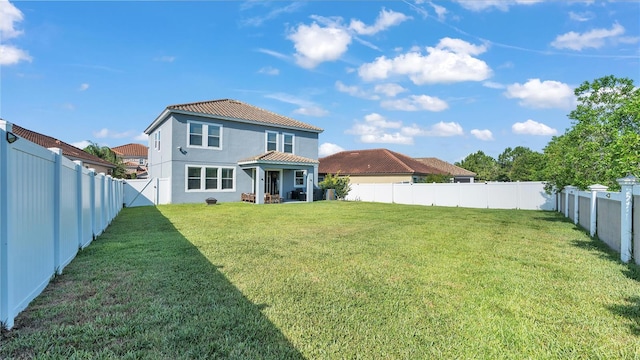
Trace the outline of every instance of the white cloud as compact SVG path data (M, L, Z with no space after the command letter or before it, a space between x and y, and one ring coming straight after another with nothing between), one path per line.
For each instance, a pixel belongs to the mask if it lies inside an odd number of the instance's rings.
M11 65L16 64L21 61L27 61L32 62L32 57L28 53L23 50L18 48L11 45L0 45L0 65Z
M504 89L506 86L502 84L495 82L490 81L486 81L481 84L485 87L495 89Z
M263 53L282 60L289 60L289 56L286 55L272 50L261 48L255 50L261 53Z
M370 26L365 25L362 21L356 19L352 19L349 28L355 32L360 35L372 35L384 30L388 28L399 24L411 18L410 17L401 13L390 10L382 9L379 14L374 25Z
M470 132L473 136L480 140L485 141L490 141L494 140L493 135L491 131L487 129L483 130L477 129L472 129Z
M15 24L23 21L23 15L21 11L8 1L2 0L0 3L0 38L5 40L19 36L24 32L15 28Z
M406 91L408 90L398 84L392 83L386 83L384 84L379 84L375 85L374 90L374 92L383 94L389 97L394 97L398 94Z
M85 91L91 86L87 83L82 83L79 87L79 91Z
M86 140L82 140L84 141L74 142L69 145L75 146L76 148L83 149L92 144L91 143L91 142Z
M428 3L432 6L438 17L438 19L442 21L445 20L446 16L447 12L448 13L447 9L442 6L437 5L432 2Z
M338 80L335 84L336 89L341 92L346 93L352 96L365 99L374 100L379 100L379 95L371 94L355 85L349 86L345 85L345 84Z
M592 48L597 49L603 46L608 42L617 43L615 42L634 43L638 42L640 38L636 37L621 37L626 32L623 26L617 23L612 25L611 29L594 29L584 33L570 32L557 36L555 40L550 45L559 49L568 49L578 51L580 51L586 48Z
M326 142L328 143L324 143L319 146L319 157L325 157L345 150L345 149L338 145L331 143Z
M363 64L358 71L361 78L367 81L382 80L395 75L407 75L415 85L442 83L450 83L466 81L484 81L492 75L492 71L484 61L471 56L478 55L486 51L486 45L474 45L459 39L442 38L436 47L426 47L428 55L423 55L419 50L413 49L407 53L399 55L392 59L383 56L376 58L373 62Z
M136 135L133 139L137 141L148 141L149 136L143 132L139 133L141 134Z
M327 116L329 112L321 107L317 106L309 106L305 107L302 107L297 109L292 112L295 114L308 116L317 117L322 117Z
M372 113L364 117L364 121L355 121L354 125L345 133L359 136L359 140L364 143L382 143L403 144L408 145L414 143L414 138L418 136L429 137L442 137L457 136L465 134L462 128L458 123L450 122L448 123L440 122L426 128L414 124L410 126L404 126L402 121L390 121L381 115L376 113Z
M448 104L444 101L438 98L425 95L412 95L406 98L394 100L386 100L381 102L381 106L386 109L392 110L409 111L421 111L423 110L437 112L442 111L448 108Z
M469 10L476 11L480 11L488 9L495 8L494 7L502 11L507 11L510 6L523 4L526 5L536 4L545 0L457 0L456 2L460 3L461 6Z
M507 86L507 91L503 94L508 98L516 98L522 100L518 103L522 106L534 108L560 108L567 109L572 107L575 103L575 97L572 88L568 85L564 83L556 81L545 81L541 82L540 79L530 79L524 84L517 83Z
M175 61L176 57L174 56L162 56L154 58L154 61L164 62L168 62L171 63Z
M334 61L340 58L347 50L352 39L350 34L344 29L337 27L320 27L315 21L310 25L301 24L286 37L293 42L296 52L294 56L298 65L304 68L309 69L315 68L318 64L328 61Z
M580 13L575 13L577 12L570 11L569 14L570 19L575 21L582 22L588 21L594 18L595 18L595 16L593 12L588 11Z
M93 132L93 136L96 138L116 138L114 139L126 138L135 136L139 136L140 135L136 135L136 132L131 130L123 132L117 132L106 128L102 128L101 130Z
M266 67L264 67L259 70L258 73L275 76L275 75L279 75L279 69L268 66Z
M304 115L308 116L321 117L328 115L329 112L316 104L314 102L299 98L295 96L284 93L274 93L272 94L265 95L265 97L277 100L283 102L299 106L300 107L292 112L295 114Z
M265 22L277 18L281 14L291 13L295 12L305 4L302 2L295 2L286 6L278 8L273 9L264 15L254 17L241 21L242 24L248 26L261 26Z
M537 122L530 119L524 122L517 122L512 125L512 132L516 134L534 135L543 136L551 136L557 134L557 130L550 127L542 123Z

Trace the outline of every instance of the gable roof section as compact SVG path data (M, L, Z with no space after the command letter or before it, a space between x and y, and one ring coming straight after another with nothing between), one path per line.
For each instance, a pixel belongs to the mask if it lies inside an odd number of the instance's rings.
M441 170L453 176L466 176L471 177L476 176L476 173L470 171L465 169L449 163L434 157L428 158L415 158L415 160L419 161L427 165Z
M320 133L323 129L291 118L232 99L215 100L173 105L168 106L165 110L144 132L150 134L153 129L162 123L171 112L211 117L228 120L261 124L266 125L304 130Z
M343 175L373 175L396 174L426 175L431 174L446 174L442 171L432 167L405 155L385 149L372 149L368 150L364 150L344 151L319 159L319 173L324 174L334 174L339 173Z
M249 158L238 161L238 165L263 164L291 164L310 165L317 164L319 161L312 159L291 154L275 151L269 151L269 152L262 154Z
M148 158L148 147L144 145L136 143L131 143L129 144L123 145L111 148L117 155L128 157L133 157Z
M108 168L115 168L115 165L94 155L88 153L76 147L49 136L45 135L23 128L13 123L12 132L18 136L46 148L61 148L63 156L64 156L72 160L80 160L88 164L95 164L107 167Z

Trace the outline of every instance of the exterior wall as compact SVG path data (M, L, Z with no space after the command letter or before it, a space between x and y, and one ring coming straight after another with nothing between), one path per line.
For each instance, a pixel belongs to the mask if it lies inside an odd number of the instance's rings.
M149 153L148 160L150 165L148 168L149 178L156 177L160 178L172 176L171 170L172 172L171 162L173 154L171 153L175 150L172 139L173 121L165 121L162 125L155 129L149 136ZM155 135L159 130L161 134L160 151L154 148Z
M253 182L251 169L242 168L237 165L238 161L256 156L266 152L266 131L273 131L278 133L278 151L282 150L284 133L294 134L294 147L293 154L308 158L317 159L318 153L318 133L278 128L255 124L244 123L180 114L175 114L162 125L162 135L164 139L171 138L170 144L166 148L163 143L161 154L154 154L155 158L150 156L150 177L172 177L171 198L171 203L193 203L202 202L209 197L215 197L218 201L225 202L240 201L240 193L245 192L253 192L252 186ZM186 191L185 177L187 165L196 165L207 166L214 165L234 168L235 178L235 186L234 190L200 191ZM217 124L222 126L221 149L206 149L188 146L188 121ZM159 155L167 157L171 160L170 170L159 175L154 168ZM284 170L282 179L284 195L289 188L293 188L293 175ZM150 152L153 152L153 133L150 137ZM310 166L305 169L313 175L315 166ZM282 169L282 166L272 167L264 166L264 169Z
M368 176L350 175L350 184L372 184L395 183L412 183L412 175L388 175L372 176Z
M604 242L610 247L616 251L620 251L621 227L621 220L620 201L598 197L597 202L597 224L606 224L606 226L599 225L597 229L597 237Z

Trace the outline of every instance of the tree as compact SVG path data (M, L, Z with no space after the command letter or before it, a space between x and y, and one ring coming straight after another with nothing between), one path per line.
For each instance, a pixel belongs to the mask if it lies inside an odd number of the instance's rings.
M500 168L499 181L539 181L543 179L542 173L544 169L544 155L522 146L518 146L514 148L508 147L498 157L498 164Z
M91 142L88 146L82 150L88 153L94 155L115 165L112 176L116 178L126 178L126 169L124 164L121 158L117 156L115 152L106 146L100 146L96 143Z
M453 163L455 165L476 173L475 180L490 181L495 181L499 180L499 167L497 161L492 157L481 151L469 155L460 162Z
M334 189L338 199L344 199L348 194L351 189L350 184L350 180L349 176L339 176L339 173L334 175L328 173L325 177L324 180L319 183L319 187L324 190L330 189Z
M562 135L553 138L544 150L547 162L544 172L548 181L547 190L560 189L568 185L574 185L581 189L585 189L590 185L598 183L608 186L612 190L620 189L616 179L639 172L640 164L640 90L633 85L633 81L627 78L617 78L611 75L589 82L585 82L574 90L579 104L568 116L572 121L572 126Z

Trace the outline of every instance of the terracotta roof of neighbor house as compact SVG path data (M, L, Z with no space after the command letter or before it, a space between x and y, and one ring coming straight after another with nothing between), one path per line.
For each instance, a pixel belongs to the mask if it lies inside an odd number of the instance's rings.
M296 163L313 164L317 164L319 161L312 159L287 153L280 152L276 151L269 151L269 152L245 159L239 161L238 164L244 164L260 162L267 163Z
M439 174L446 174L442 170L432 167L405 155L385 149L371 149L369 150L362 150L344 151L319 159L319 173L324 174L334 174L339 173L345 175L370 175L393 174L414 174L418 175Z
M446 172L451 175L456 176L474 176L477 174L475 173L447 162L434 157L430 157L428 158L414 158L417 160L427 165L441 170Z
M246 121L269 125L274 125L313 131L322 133L323 129L267 110L232 99L221 99L219 100L214 100L182 104L171 105L166 108L167 110L209 115L226 119ZM144 131L148 133L157 125L162 118L162 115Z
M144 145L137 143L131 143L124 145L118 146L111 148L117 155L128 157L133 157L148 158L148 147Z
M35 132L21 127L13 123L12 128L12 132L19 137L20 137L46 148L61 148L63 156L64 156L72 160L80 160L86 163L101 165L110 168L115 168L115 165L94 155L88 153L76 147L52 137Z

